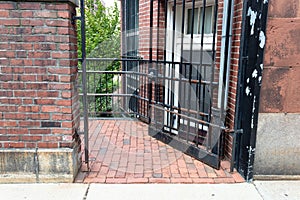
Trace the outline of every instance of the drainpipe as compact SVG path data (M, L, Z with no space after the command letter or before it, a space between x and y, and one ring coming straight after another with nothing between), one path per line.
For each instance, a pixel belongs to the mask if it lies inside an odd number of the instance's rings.
M234 0L224 0L223 16L222 23L222 31L221 46L220 65L219 86L219 98L218 105L221 111L221 119L225 118L224 110L226 109L227 111L227 106L228 90L229 84L230 66L231 62L232 42L232 32L233 18L234 4ZM231 162L231 166L233 165Z
M228 94L229 81L230 67L231 62L232 40L232 32L233 16L234 4L234 0L224 0L223 16L222 25L222 32L221 45L220 66L220 77L219 92L221 99L219 99L219 107L221 108L225 108L226 110Z

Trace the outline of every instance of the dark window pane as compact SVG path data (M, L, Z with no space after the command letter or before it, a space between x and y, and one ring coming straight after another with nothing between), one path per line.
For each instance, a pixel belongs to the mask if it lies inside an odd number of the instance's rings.
M207 7L205 9L204 30L204 34L208 34L212 33L212 23L213 11L213 7L211 6ZM202 23L203 19L202 18L203 12L203 8L201 8L200 15L199 25L198 34L201 34L202 28Z
M191 34L192 30L192 17L193 19L192 13L193 15L192 9L188 9L188 19L187 17L188 21L187 34ZM197 28L198 22L198 8L195 8L194 11L194 29L193 33L195 34L199 31L197 30L198 26Z

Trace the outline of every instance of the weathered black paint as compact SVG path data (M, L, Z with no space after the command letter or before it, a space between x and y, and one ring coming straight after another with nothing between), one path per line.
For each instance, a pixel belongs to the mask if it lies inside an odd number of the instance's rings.
M244 0L243 23L241 40L238 89L237 98L235 130L243 129L243 132L237 135L235 150L236 154L234 155L235 159L235 166L247 181L251 181L253 177L253 166L254 160L258 117L261 82L263 67L264 45L261 44L260 34L266 33L266 28L268 8L268 0ZM254 15L256 13L254 26L253 28L250 21L251 19L251 12L252 10Z

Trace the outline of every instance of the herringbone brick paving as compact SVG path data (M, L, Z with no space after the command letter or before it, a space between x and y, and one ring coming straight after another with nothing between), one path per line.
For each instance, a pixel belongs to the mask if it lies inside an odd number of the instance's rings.
M149 136L148 135L148 125L138 121L128 120L89 120L89 131L90 159L91 159L89 171L84 163L75 181L79 183L171 183L231 183L244 182L244 180L237 172L229 173L229 162L222 161L220 170L216 170L193 158Z

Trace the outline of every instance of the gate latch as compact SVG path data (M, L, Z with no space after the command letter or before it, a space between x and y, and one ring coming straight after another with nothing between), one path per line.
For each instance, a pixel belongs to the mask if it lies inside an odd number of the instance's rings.
M243 134L243 129L237 129L239 130L235 130L234 133L235 134Z

